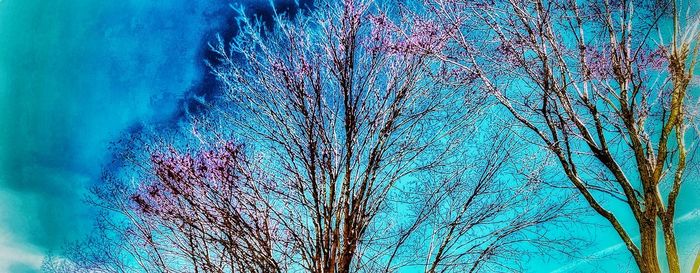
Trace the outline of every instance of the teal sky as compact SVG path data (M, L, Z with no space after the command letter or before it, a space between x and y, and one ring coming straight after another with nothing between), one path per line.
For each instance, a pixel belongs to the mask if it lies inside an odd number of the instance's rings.
M99 183L99 174L110 160L109 143L130 130L144 126L166 126L175 122L187 106L188 99L196 95L206 96L207 88L213 87L205 75L203 60L206 56L206 42L213 40L215 32L231 32L233 13L225 0L135 0L113 1L87 0L0 0L0 272L35 272L43 256L50 251L59 251L61 246L84 235L90 229L92 212L81 200L88 186ZM597 228L586 227L573 232L586 234L597 242L582 251L591 261L558 259L538 260L529 266L533 272L589 272L599 269L610 272L617 272L633 265L614 231L606 225ZM677 229L683 265L687 269L700 246L698 197L700 193L699 177L693 177L686 183L679 200ZM267 5L268 1L252 2L247 4ZM604 224L600 218L591 219Z
M164 1L21 0L0 0L0 272L21 272L28 267L36 267L43 254L50 250L57 251L64 243L80 238L91 225L91 210L81 203L86 187L99 181L100 171L109 161L108 145L126 131L144 124L167 123L177 119L176 110L183 109L183 100L195 92L202 81L202 51L205 42L229 20L230 10L227 2L178 0Z

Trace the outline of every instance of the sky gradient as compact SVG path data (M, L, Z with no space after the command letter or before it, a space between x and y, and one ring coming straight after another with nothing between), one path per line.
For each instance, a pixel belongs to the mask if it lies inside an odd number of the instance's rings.
M166 124L177 121L189 97L200 92L206 84L203 59L206 43L234 17L225 1L163 1L17 0L2 0L0 5L0 125L0 238L0 272L22 272L28 265L35 267L43 254L50 250L58 251L63 244L81 237L91 225L91 211L81 200L88 186L99 181L100 172L110 160L108 146L125 132L144 125Z
M100 174L110 161L109 143L117 140L126 132L146 127L169 126L181 120L183 114L196 108L195 97L207 98L216 87L203 62L209 58L207 44L217 32L225 36L233 35L235 13L224 0L116 1L74 0L0 0L0 272L35 272L46 253L59 251L65 243L81 238L91 227L92 211L81 201L88 187L99 182ZM584 254L597 259L593 262L550 259L536 262L534 272L569 272L577 270L587 272L600 267L613 272L632 264L618 238L607 225L586 231L597 242L584 250ZM677 229L682 265L687 268L698 248L700 234L695 229L700 223L700 210L696 209L700 187L696 176L687 181L679 200ZM256 9L265 11L268 1L242 3Z

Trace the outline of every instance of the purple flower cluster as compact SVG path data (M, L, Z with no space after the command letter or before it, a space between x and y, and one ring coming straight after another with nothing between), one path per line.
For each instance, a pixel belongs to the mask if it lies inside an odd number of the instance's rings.
M589 74L586 76L601 79L607 78L613 75L613 60L612 51L607 48L591 48L593 47L585 49L585 59ZM667 64L666 49L663 47L658 47L654 49L640 49L635 58L630 65L635 69L645 70L649 69L654 70L659 70L664 68Z
M668 62L666 48L662 46L660 46L654 49L642 49L639 53L637 63L640 68L647 68L655 70L659 70L662 69L668 65Z
M393 46L394 41L393 36L401 30L389 19L383 14L378 15L370 15L368 18L371 24L370 42L368 41L369 48L372 52L376 52L381 51Z
M152 182L144 186L131 198L139 211L145 214L163 217L171 217L184 213L188 213L189 209L205 210L207 214L214 216L220 213L208 206L182 207L183 202L193 205L205 200L226 199L234 206L237 201L236 197L241 195L240 183L245 183L247 174L244 172L242 147L232 142L227 142L220 146L211 150L204 151L195 155L188 153L181 154L171 147L165 152L157 152L151 156L154 178ZM196 210L190 212L196 214Z
M443 65L439 71L437 76L442 80L454 84L471 84L479 78L479 74L474 71L461 67L451 68Z
M384 15L377 15L369 18L372 25L370 49L376 52L380 51L392 54L404 54L408 55L419 54L430 54L437 53L445 48L450 38L453 31L442 27L437 23L431 20L416 19L408 32L401 32L399 27L392 22Z
M518 65L521 61L523 57L523 53L522 52L526 45L525 39L521 37L515 37L507 41L501 42L496 48L497 58L505 64L512 65Z
M605 49L596 48L590 47L585 48L585 60L588 70L587 77L597 78L600 79L609 77L612 73L611 55L609 50Z
M438 52L445 47L450 35L432 20L416 20L411 34L403 41L396 44L398 50L409 53L434 53Z

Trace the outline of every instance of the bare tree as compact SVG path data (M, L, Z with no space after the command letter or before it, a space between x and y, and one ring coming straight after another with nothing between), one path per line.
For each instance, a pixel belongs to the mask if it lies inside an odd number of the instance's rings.
M359 254L368 252L362 248L381 238L366 233L376 216L386 205L387 195L402 179L441 164L441 159L449 154L455 140L451 135L466 121L458 97L428 81L426 64L420 55L395 55L377 49L381 40L373 39L372 30L367 18L376 7L365 1L317 2L316 11L309 16L290 19L278 14L272 32L263 31L261 24L243 19L239 34L228 48L221 44L213 48L221 55L223 64L213 71L223 82L230 101L239 116L231 119L246 142L257 140L270 154L269 170L280 184L280 199L271 207L292 238L303 268L311 272L349 272L354 268L362 268L374 258Z
M572 254L582 242L576 238L552 236L552 228L566 229L571 227L580 211L569 207L569 197L556 190L547 190L541 176L544 164L533 165L528 163L531 159L521 145L512 140L505 128L491 131L480 131L479 137L483 137L485 141L475 141L464 149L457 159L458 171L450 170L450 175L430 185L420 188L413 188L405 198L412 200L427 199L420 202L414 214L428 219L410 227L416 231L403 233L407 242L403 245L404 239L395 240L396 250L391 256L386 268L423 268L423 272L522 272L528 261L526 257L546 255L559 257Z
M95 231L83 241L68 246L63 256L51 257L44 262L44 272L111 272L288 272L282 266L285 257L277 254L287 251L276 223L270 216L267 198L273 190L256 157L249 157L242 145L215 136L195 146L168 144L162 140L143 139L147 142L138 143L141 137L131 140L120 159L125 160L124 166L106 173L102 183L93 188L89 203L101 209L97 219ZM205 140L204 135L189 136L185 133L177 136L175 143L191 143L192 139Z
M539 249L555 249L561 242L548 239L546 225L567 222L567 196L543 194L537 169L511 163L525 154L504 129L482 136L479 127L495 125L481 120L487 104L484 95L457 92L450 83L435 80L436 64L425 53L438 52L445 44L440 41L436 24L418 24L377 2L349 1L318 1L313 11L290 18L277 13L271 26L240 11L238 35L228 44L221 41L211 47L222 59L211 68L223 85L224 95L206 116L198 118L184 137L176 136L174 141L146 141L146 145L133 145L126 148L129 169L118 175L109 175L105 183L95 187L93 203L113 213L101 218L95 251L76 251L76 264L106 272L393 272L418 266L428 272L456 272L481 270L508 271L519 266L513 253L530 253ZM224 135L234 135L239 139L232 142ZM177 147L194 140L195 146ZM101 253L110 259L98 260Z
M560 163L560 169L591 208L610 223L625 244L641 272L660 272L657 242L657 229L661 226L665 255L670 272L680 272L674 227L676 203L686 172L686 168L696 147L697 134L687 130L694 117L688 115L692 101L698 98L690 92L694 87L690 83L696 72L695 66L698 59L698 18L682 21L680 14L687 12L677 1L525 1L513 0L501 3L486 1L438 1L425 6L434 16L429 18L442 26L442 35L452 39L442 52L430 54L442 60L449 71L468 84L477 84L494 96L507 111L520 122L524 130L539 139L536 144L554 154ZM625 227L616 214L605 207L601 200L608 196L627 205L636 222L636 226ZM631 231L640 235L640 241L636 241Z
M200 152L194 155L189 153L181 154L173 149L166 153L158 152L153 153L151 158L155 179L150 183L142 183L139 191L131 196L131 201L135 202L138 223L145 234L145 242L153 246L156 260L160 268L168 268L177 263L169 263L163 259L174 258L179 261L191 261L184 270L198 272L277 272L281 270L273 252L277 250L277 234L264 201L264 195L271 190L262 173L248 162L240 145L231 142L227 142L214 149Z

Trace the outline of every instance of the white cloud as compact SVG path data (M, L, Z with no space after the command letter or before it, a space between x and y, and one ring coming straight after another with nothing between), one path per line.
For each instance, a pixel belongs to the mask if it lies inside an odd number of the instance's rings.
M695 220L700 218L700 209L695 209L675 219L676 223L677 224L684 223L686 222Z
M39 269L44 256L40 251L30 248L25 244L17 241L12 238L10 233L4 230L0 230L0 272L10 272L11 267L16 264L22 264L37 269Z
M624 243L618 243L607 247L603 249L577 261L572 262L565 265L550 272L555 273L568 272L593 260L615 252L624 247ZM675 224L680 224L696 220L700 220L700 209L695 209L675 219ZM632 239L635 240L639 238L637 237Z
M576 268L593 260L615 252L620 248L624 247L624 243L619 243L610 246L592 254L588 257L565 265L551 272L552 273L568 272L572 269Z

